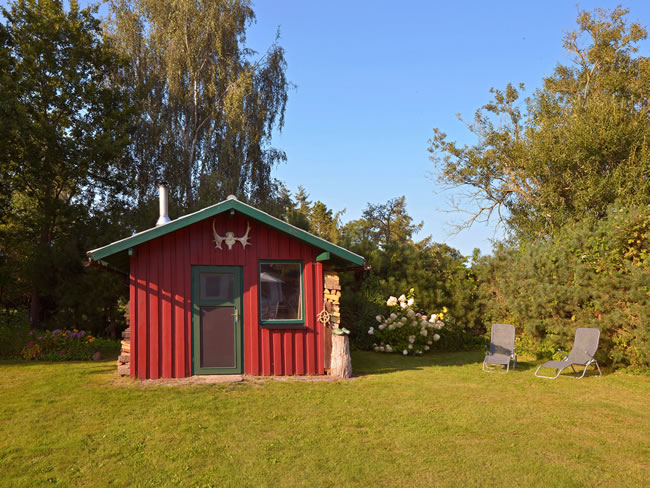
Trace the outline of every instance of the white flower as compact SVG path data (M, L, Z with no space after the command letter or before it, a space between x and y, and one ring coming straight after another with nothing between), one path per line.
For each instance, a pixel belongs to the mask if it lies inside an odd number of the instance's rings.
M407 301L408 306L413 306L415 301L413 300L415 299L412 298L408 299L408 303Z
M423 337L427 337L428 333L429 332L425 329L421 329L420 333Z
M441 329L444 325L444 323L440 321L437 321L435 325L436 329Z
M423 351L419 350L414 351L416 352L416 354L420 355L423 353L421 352Z
M435 322L437 319L437 314L432 314L430 320L430 322Z
M389 345L385 345L387 346L385 348L387 352L392 352L392 347Z
M383 320L383 316L379 315L377 315L376 318L377 321L381 323Z
M394 320L397 318L397 315L394 313L391 313L390 317L393 321ZM393 296L392 298L394 298Z
M407 300L406 296L403 294L398 298L399 302L406 302Z
M378 327L379 330L383 330L386 326L385 324L380 324Z
M409 341L412 345L415 341L415 337L413 336L409 336Z
M409 350L413 349L413 345L411 344L409 344L408 347Z
M383 346L379 346L378 349L378 351L383 352L385 349L385 347Z
M426 320L424 320L419 324L423 327L425 327L429 326L429 324Z
M426 351L430 350L430 348L427 344L426 346L425 344L424 349Z
M428 345L432 345L432 341L428 341L427 343Z
M395 306L397 303L397 298L393 297L395 296L390 296L386 303L387 303L388 306Z
M373 348L375 352L378 352L380 350L378 346L374 346L374 348Z
M408 355L408 351L406 349L402 351L403 355L406 355L404 356Z
M395 328L394 324L390 324L389 326L388 324L388 330L393 330Z
M409 318L413 318L415 316L415 312L413 310L409 309L407 313L407 315Z
M440 335L438 334L434 334L433 336L433 340L436 341L438 341L440 339Z
M370 327L368 331L369 336L370 335L373 335L374 333L374 327Z
M404 302L400 302L400 307L403 309L407 308L407 304Z

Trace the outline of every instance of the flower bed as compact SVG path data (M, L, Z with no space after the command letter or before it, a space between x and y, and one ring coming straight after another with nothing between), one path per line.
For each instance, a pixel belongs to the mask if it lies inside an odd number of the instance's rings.
M89 360L98 349L97 338L82 330L65 330L58 329L51 331L30 331L30 340L22 350L21 354L24 359L31 360Z
M414 290L412 288L407 295L402 295L398 298L393 296L389 297L386 303L389 309L386 315L377 315L378 327L369 327L368 334L375 336L377 340L373 345L373 349L378 352L396 352L406 355L420 355L430 350L433 343L440 339L440 335L437 331L444 327L443 319L448 310L444 306L441 312L432 314L421 313L414 310L415 302Z

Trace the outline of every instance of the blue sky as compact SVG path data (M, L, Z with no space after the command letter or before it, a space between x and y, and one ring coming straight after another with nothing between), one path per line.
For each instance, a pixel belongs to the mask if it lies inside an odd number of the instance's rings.
M477 108L490 100L489 88L504 88L508 82L524 82L529 90L538 86L543 76L550 75L558 62L570 62L562 47L563 31L574 28L578 10L575 2L558 0L485 2L481 1L434 2L430 1L323 1L276 0L255 2L257 23L249 32L249 45L260 52L272 41L277 27L281 26L281 44L286 50L289 78L298 88L290 93L284 130L274 138L274 144L287 152L288 161L274 172L293 192L301 183L315 200L320 200L336 211L345 208L344 221L359 218L367 202L380 203L405 194L409 213L417 221L425 221L419 239L431 234L434 241L447 243L469 256L475 247L489 254L491 238L502 234L491 225L478 225L451 236L452 225L464 221L464 215L445 212L454 193L441 188L429 175L434 169L427 150L433 127L441 128L453 140L472 144L472 137L455 115L459 113L469 120ZM631 19L650 25L650 1L625 1ZM580 2L582 9L616 8L617 1ZM649 42L643 43L642 54L649 55Z
M302 184L314 200L320 200L335 211L344 209L343 222L359 218L368 202L382 203L405 194L409 215L425 224L417 239L432 235L435 242L445 242L469 256L476 247L485 254L491 252L491 239L503 235L492 225L475 224L471 229L452 235L453 225L462 222L467 216L449 212L448 201L455 193L438 186L427 150L433 127L438 127L453 140L470 144L475 141L456 116L457 112L470 120L476 109L490 100L489 88L504 88L508 82L525 82L529 92L540 84L542 77L550 75L556 64L570 62L562 47L563 32L574 28L579 6L572 0L519 1L505 0L489 2L476 0L439 1L299 0L259 0L253 3L258 22L249 29L248 46L262 53L272 42L279 26L288 64L288 78L298 87L290 92L284 130L274 136L274 146L287 152L288 161L277 168L274 175L285 182L292 193ZM630 11L629 19L650 25L650 0L634 0L623 3ZM583 1L580 9L615 8L619 1ZM642 44L641 54L649 56L650 42Z

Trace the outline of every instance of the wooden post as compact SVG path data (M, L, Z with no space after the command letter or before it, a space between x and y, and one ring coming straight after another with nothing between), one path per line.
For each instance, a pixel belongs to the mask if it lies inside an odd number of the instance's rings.
M332 343L331 368L330 372L331 376L342 378L350 378L352 373L351 360L349 346L349 339L347 334L337 335L339 334L332 334Z
M340 335L331 332L325 336L331 336L331 352L326 349L325 354L326 370L329 366L331 376L343 378L349 378L352 372L349 345L349 339L346 334ZM340 309L341 287L337 273L332 271L326 271L324 274L324 306L330 317L330 326L332 330L340 328Z

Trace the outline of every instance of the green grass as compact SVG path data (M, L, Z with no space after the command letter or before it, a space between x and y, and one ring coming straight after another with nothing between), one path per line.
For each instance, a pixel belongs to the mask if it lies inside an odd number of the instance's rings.
M544 380L533 377L533 363L523 363L509 375L487 374L480 371L481 353L473 352L415 358L369 353L354 353L353 365L360 378L338 382L263 381L224 385L144 386L131 379L116 379L114 362L33 363L0 361L0 485L14 487L53 486L270 486L340 487L351 486L541 486L645 486L650 475L650 378L615 373L601 378Z

